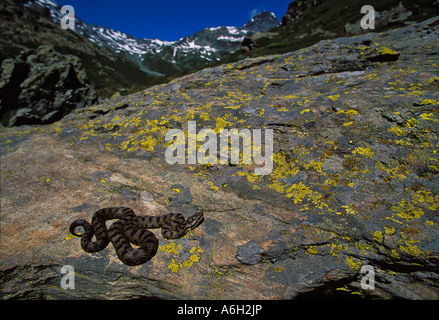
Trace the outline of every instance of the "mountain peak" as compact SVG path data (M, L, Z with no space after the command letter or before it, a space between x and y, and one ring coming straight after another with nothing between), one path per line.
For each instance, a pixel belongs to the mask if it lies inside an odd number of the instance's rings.
M254 15L249 21L242 26L242 28L252 33L263 32L265 32L269 30L280 25L280 22L276 16L273 12L265 11L264 11Z

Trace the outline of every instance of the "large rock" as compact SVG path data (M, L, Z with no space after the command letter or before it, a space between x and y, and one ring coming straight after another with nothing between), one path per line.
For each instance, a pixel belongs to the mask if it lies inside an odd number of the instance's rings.
M97 98L96 92L90 85L85 72L77 56L59 54L52 47L43 45L34 50L28 49L22 51L16 59L5 59L1 65L0 86L0 115L1 121L4 125L13 126L27 124L43 124L52 123L60 119L74 109L87 107L96 102Z
M279 299L329 296L338 297L425 299L439 299L439 176L438 103L439 74L433 68L439 64L437 23L433 20L380 34L375 33L324 41L294 52L251 59L207 69L126 97L117 97L99 105L76 110L55 124L33 128L5 128L0 131L1 148L1 189L0 294L2 298L41 298L124 299L131 298L214 299ZM111 245L99 253L89 254L81 250L80 239L69 234L69 223L80 218L89 220L98 208L120 205L131 206L138 215L180 212L187 216L202 208L206 211L204 223L180 240L164 240L156 230L161 245L156 256L143 266L129 267L120 262ZM189 121L196 121L199 128L274 129L273 172L257 177L254 164L201 165L197 164L169 164L164 157L168 146L164 136L169 129L186 129ZM63 289L61 268L68 265L75 269L75 290ZM374 288L364 285L365 271L374 270Z

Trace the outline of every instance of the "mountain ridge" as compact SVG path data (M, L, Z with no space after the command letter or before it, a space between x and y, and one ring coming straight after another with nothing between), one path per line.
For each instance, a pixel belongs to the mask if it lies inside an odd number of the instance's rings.
M241 43L245 36L252 33L265 32L281 24L273 12L264 11L255 15L241 27L229 26L210 27L195 32L191 35L185 36L175 41L167 41L155 38L151 39L142 39L111 28L90 24L75 16L75 33L97 44L125 57L138 65L141 70L155 77L165 76L176 73L184 73L202 67L208 63L218 61L237 50L241 47ZM62 6L51 0L30 0L23 5L38 10L48 9L50 17L55 23L59 23L64 15L60 12Z

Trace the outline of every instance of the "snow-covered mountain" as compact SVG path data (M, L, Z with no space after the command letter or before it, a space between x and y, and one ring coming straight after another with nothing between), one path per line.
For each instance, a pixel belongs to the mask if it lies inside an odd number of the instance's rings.
M76 16L75 23L75 32L100 46L105 47L116 53L121 54L138 64L141 70L155 76L160 76L189 71L215 61L219 60L240 48L242 40L250 33L265 32L281 23L273 13L265 11L256 15L249 21L241 27L231 26L223 26L207 28L173 42L164 41L159 39L140 39L119 31L104 27L88 24ZM24 5L36 10L45 12L55 23L59 23L63 16L60 5L51 0L29 0Z

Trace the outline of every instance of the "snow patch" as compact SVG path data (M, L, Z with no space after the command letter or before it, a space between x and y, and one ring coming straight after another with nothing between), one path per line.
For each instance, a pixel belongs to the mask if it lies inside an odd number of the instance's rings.
M243 41L244 37L240 37L236 38L236 37L225 36L221 36L217 38L217 40L221 40L235 42L239 42Z
M226 28L230 34L240 35L241 34L241 30L240 30L236 27L234 27L226 26Z

